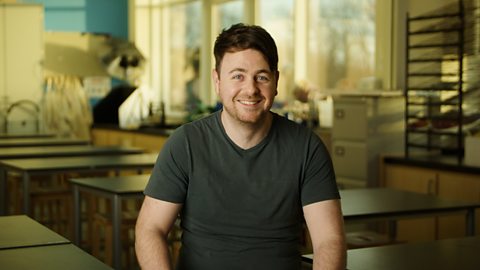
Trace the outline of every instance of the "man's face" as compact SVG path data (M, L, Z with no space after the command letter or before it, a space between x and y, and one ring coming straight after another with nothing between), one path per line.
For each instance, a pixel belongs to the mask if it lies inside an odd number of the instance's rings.
M264 56L259 51L251 49L241 51L227 52L224 56L219 71L213 70L213 78L215 85L215 89L222 103L227 119L251 124L260 123L265 120L272 105L277 92L278 72L272 72Z

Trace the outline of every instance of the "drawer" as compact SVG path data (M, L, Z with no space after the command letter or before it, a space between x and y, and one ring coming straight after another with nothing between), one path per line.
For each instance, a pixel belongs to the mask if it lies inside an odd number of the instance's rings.
M332 133L332 137L338 139L361 140L366 139L367 129L367 107L365 102L356 102L340 101L334 103Z
M345 141L334 141L332 145L332 159L336 175L349 178L364 179L366 180L368 177L368 163L367 148L365 143Z

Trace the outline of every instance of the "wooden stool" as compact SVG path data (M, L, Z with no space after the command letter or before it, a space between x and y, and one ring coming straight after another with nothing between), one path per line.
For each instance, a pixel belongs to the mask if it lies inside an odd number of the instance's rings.
M179 255L181 246L182 230L180 226L180 220L178 217L177 219L172 227L167 239L169 247L170 255L173 268L175 268Z
M93 228L92 233L93 237L92 246L92 255L107 264L111 266L113 265L113 231L111 218L104 214L96 213L95 212L93 220ZM135 248L135 240L134 231L138 212L127 211L129 212L122 212L122 221L120 230L121 234L122 248L122 264L128 269L134 269L139 267L136 259ZM177 219L167 239L173 266L175 266L178 258L181 245L181 236L182 232L179 223Z
M61 188L38 188L30 193L31 199L31 209L32 217L39 222L56 232L69 239L72 239L73 226L72 199L71 191L69 189Z
M104 214L98 213L93 214L92 239L92 255L107 264L113 267L113 228L111 218ZM134 268L133 266L137 264L134 246L134 230L138 213L126 212L122 212L122 218L121 227L120 227L122 247L122 262L126 267L126 269Z
M31 217L52 230L69 239L73 239L73 203L71 190L70 186L62 175L55 175L53 176L36 176L31 178L29 194L26 195L18 183L14 188L18 189L14 192L17 194L16 201L14 208L21 213L23 213L23 196L30 196L30 213ZM14 180L14 182L19 182L18 180Z

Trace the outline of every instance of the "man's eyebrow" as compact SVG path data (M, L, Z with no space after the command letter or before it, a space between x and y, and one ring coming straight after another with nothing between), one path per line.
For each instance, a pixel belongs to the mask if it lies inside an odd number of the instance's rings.
M242 68L235 68L231 70L227 73L231 74L235 72L246 72L246 69ZM272 72L268 69L261 69L255 72L256 74L261 73L270 73Z
M231 74L235 72L246 72L246 70L242 68L235 68L231 70L227 73Z
M272 73L269 69L261 69L256 72L258 73L270 73L268 74Z

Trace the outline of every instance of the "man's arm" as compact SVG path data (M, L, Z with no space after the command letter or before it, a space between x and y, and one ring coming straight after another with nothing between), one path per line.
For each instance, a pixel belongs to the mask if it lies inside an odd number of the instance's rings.
M170 259L167 240L168 234L177 217L182 205L159 200L146 196L140 211L137 221L135 231L135 247L137 258L142 269L146 270L150 269L163 270L172 270L172 265Z
M313 261L313 270L342 270L346 269L346 244L344 228L343 217L339 200L328 200L310 204L303 207L304 216L311 237L314 256Z

